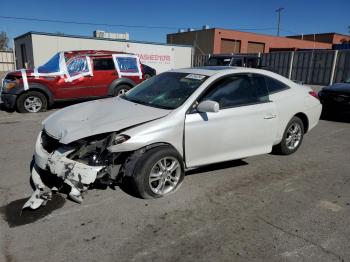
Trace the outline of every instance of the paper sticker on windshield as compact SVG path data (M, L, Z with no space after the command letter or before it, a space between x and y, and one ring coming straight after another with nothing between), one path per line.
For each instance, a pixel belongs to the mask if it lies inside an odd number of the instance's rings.
M190 74L185 77L186 78L190 79L201 80L203 79L207 76L202 75L194 74Z

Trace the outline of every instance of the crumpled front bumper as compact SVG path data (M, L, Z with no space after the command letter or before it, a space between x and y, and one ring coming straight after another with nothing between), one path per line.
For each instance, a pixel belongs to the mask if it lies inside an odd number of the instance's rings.
M71 147L63 145L51 153L49 153L42 147L41 138L41 131L35 144L35 164L33 170L32 168L31 177L36 189L31 197L23 207L24 208L28 207L35 209L46 203L51 197L51 192L52 188L48 188L41 179L38 168L49 171L54 176L56 176L62 179L64 183L68 184L71 188L69 195L71 198L77 202L81 202L82 198L81 193L87 189L89 185L95 181L99 171L103 169L106 166L90 166L83 163L72 160L67 157L70 153L74 151L75 149Z

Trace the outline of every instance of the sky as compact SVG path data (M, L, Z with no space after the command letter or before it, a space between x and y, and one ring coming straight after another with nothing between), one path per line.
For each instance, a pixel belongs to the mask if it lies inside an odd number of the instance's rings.
M101 30L109 32L129 33L131 40L158 42L166 42L166 34L176 32L180 29L197 28L207 25L211 28L215 27L276 35L277 15L275 10L280 7L285 8L281 13L281 35L306 34L312 33L333 32L348 34L350 23L350 0L335 0L331 1L319 0L253 0L245 1L223 0L210 1L184 0L168 1L164 0L126 1L108 0L104 1L78 0L46 0L26 1L19 0L15 1L2 1L0 16L11 16L33 18L119 25L132 25L169 27L160 29L110 26L98 26L40 22L5 19L0 17L0 31L5 31L11 39L29 31L33 31L91 36L94 30Z

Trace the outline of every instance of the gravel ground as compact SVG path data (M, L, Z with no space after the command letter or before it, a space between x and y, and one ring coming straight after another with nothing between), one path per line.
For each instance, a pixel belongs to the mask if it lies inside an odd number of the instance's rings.
M115 190L91 190L80 205L58 196L44 208L33 212L26 211L20 217L20 208L31 193L29 182L29 166L32 156L36 137L41 127L40 122L53 111L39 114L22 114L0 111L0 207L0 261L280 261L350 261L350 255L350 141L350 125L346 122L321 120L318 126L307 134L299 151L291 156L264 155L205 167L188 172L182 187L172 196L155 200L143 200L130 196L119 188Z

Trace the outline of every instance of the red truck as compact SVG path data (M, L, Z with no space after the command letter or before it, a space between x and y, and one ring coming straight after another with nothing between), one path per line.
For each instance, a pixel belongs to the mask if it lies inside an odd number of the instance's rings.
M44 65L33 69L21 70L8 73L3 80L1 98L6 108L15 109L20 112L29 112L33 113L43 111L57 101L76 100L84 100L121 95L145 79L149 77L139 60L136 55L110 51L96 50L78 50L80 51L60 52L54 56Z

